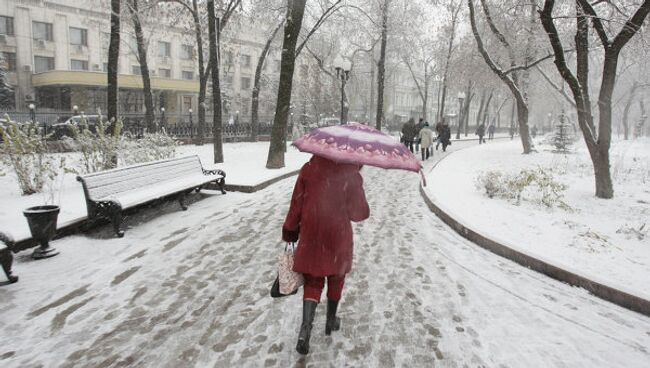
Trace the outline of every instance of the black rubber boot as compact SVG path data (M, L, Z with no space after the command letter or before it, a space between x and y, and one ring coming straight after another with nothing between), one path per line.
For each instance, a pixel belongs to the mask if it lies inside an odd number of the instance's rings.
M300 330L296 347L297 352L304 355L309 352L309 344L313 321L315 313L316 308L318 303L312 300L303 300L303 318Z
M327 309L327 316L325 334L330 336L332 331L338 331L340 328L340 318L336 317L336 314L339 301L337 299L336 301L332 300L328 300Z

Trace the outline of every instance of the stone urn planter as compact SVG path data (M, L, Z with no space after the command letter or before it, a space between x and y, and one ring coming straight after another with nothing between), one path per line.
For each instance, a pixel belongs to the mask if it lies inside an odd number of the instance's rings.
M22 212L27 219L33 239L40 243L40 247L34 250L31 258L38 259L42 259L52 257L60 254L55 249L49 246L49 241L55 236L58 216L60 210L59 206L53 205L42 205L28 208Z

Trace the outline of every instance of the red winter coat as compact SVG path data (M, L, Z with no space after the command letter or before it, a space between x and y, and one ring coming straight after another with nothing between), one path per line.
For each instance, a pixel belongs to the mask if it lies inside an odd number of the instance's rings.
M313 156L311 160L302 167L296 182L289 211L283 226L283 240L289 242L300 240L294 256L293 271L318 276L343 275L351 271L353 248L353 241L351 221L361 221L369 218L369 208L365 197L362 178L359 172L361 166L348 164L339 164L319 156Z

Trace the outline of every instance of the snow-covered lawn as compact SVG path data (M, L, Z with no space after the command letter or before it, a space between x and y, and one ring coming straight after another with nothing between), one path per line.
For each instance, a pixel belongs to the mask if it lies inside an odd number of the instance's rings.
M441 162L428 176L427 192L438 205L470 228L516 249L592 279L646 298L650 298L648 283L650 279L650 139L613 142L611 153L611 165L616 197L610 201L595 198L593 170L584 144L578 141L573 153L565 154L555 153L538 138L537 154L521 155L521 142L515 141L478 146L457 152ZM487 197L484 190L476 185L476 179L482 173L495 170L508 174L515 174L524 169L542 169L553 174L557 181L567 186L563 200L571 209L551 208L524 200L519 205L505 199Z
M285 158L285 168L276 170L269 170L265 168L268 150L269 142L256 142L254 143L234 143L224 144L224 163L213 165L213 145L207 144L202 146L188 145L178 147L176 157L199 154L204 167L215 167L226 171L226 184L247 185L255 185L298 169L312 156L300 152L292 147L288 148ZM16 241L30 237L30 232L22 211L29 207L45 204L47 195L39 194L21 197L16 178L9 167L1 167L6 175L0 177L0 232L7 234ZM55 194L55 204L59 204L61 208L58 224L59 228L87 217L87 212L82 187L73 174L66 174L60 187ZM75 153L66 154L68 162L77 162L79 154Z

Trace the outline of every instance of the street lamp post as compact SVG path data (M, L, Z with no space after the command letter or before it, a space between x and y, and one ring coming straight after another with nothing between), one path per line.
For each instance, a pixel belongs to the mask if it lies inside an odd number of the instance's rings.
M161 114L161 130L164 130L165 128L166 123L165 120L165 108L163 107L160 108Z
M456 136L456 139L460 139L460 135L461 127L463 123L464 116L463 115L463 104L465 97L465 93L461 91L461 92L458 93L459 108L458 117L458 124ZM467 129L465 129L465 135L467 135Z
M73 107L73 113L74 115L78 115L78 107L79 106L75 105Z
M347 59L337 58L334 63L335 68L337 77L341 80L341 99L340 106L341 104L340 120L340 124L347 124L347 110L345 104L345 88L346 84L350 77L351 63Z

